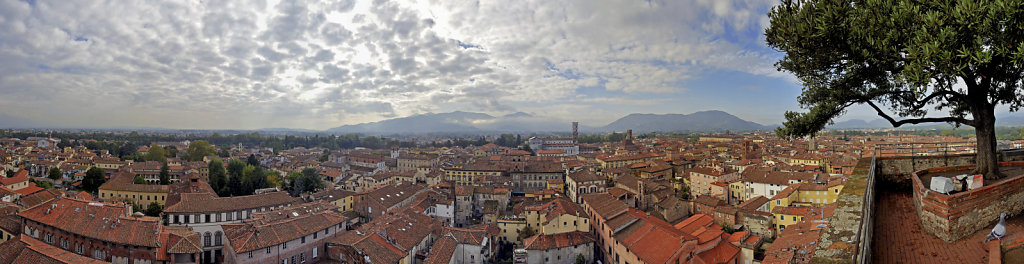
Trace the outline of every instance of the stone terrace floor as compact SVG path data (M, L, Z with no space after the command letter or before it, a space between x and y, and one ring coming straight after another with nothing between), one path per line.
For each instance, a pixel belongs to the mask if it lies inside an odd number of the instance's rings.
M872 245L872 263L988 263L989 253L983 242L991 229L991 226L970 236L952 243L947 243L923 230L913 205L911 192L903 193L879 190L877 204ZM1008 233L1004 243L1009 239L1024 236L1024 217L1019 216L1007 219Z

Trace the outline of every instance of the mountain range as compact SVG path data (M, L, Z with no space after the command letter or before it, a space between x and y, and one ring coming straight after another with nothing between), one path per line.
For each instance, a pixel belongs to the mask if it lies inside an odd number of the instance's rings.
M424 114L353 125L346 125L326 130L335 133L371 133L394 134L427 133L451 133L502 132L538 132L569 131L571 127L567 122L558 122L521 112L498 117L480 113L456 111L456 112L433 114ZM631 128L636 133L655 132L686 132L741 131L768 130L775 126L766 126L739 118L723 111L703 111L690 114L630 114L604 126L599 127L589 126L581 126L580 131L594 132L624 131Z

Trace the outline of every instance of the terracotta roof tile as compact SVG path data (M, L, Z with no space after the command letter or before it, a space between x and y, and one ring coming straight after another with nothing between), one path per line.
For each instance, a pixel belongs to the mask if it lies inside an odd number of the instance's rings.
M527 238L523 241L525 249L530 250L544 250L564 248L567 247L584 245L590 243L594 243L596 240L591 233L575 231L571 232L560 233L552 235L540 234Z
M127 210L124 206L86 201L70 198L55 200L43 205L22 212L18 215L29 221L33 221L85 237L119 244L141 246L154 248L158 247L156 235L160 229L159 221L151 221L127 216Z
M454 238L450 236L442 236L430 247L430 251L427 255L426 259L424 260L423 264L445 264L450 263L451 259L458 244Z
M581 197L585 203L591 207L594 212L604 219L609 219L624 212L628 209L627 205L610 194L606 193L593 193L591 194L583 194Z
M28 170L22 169L15 173L16 174L12 177L0 177L0 185L9 185L24 182L29 180L28 175Z
M0 264L21 263L46 264L69 263L97 264L105 262L80 255L47 244L27 236L18 236L7 242L0 244Z
M269 192L271 193L257 194L245 196L223 197L216 197L212 194L206 193L184 193L180 195L180 201L166 207L164 213L194 213L234 211L265 207L271 207L283 205L294 204L302 201L298 198L292 197L286 192Z
M344 222L348 219L333 210L323 210L306 213L300 210L283 210L289 212L280 217L276 215L278 211L268 212L262 216L257 215L253 218L244 220L240 223L227 224L221 225L226 235L236 253L248 252L272 246L323 230Z

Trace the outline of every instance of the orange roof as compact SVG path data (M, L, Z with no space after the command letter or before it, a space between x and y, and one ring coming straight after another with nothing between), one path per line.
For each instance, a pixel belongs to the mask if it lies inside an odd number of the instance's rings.
M783 207L775 207L772 211L773 214L794 215L798 215L803 216L809 213L813 209L812 207L790 206Z
M42 190L45 189L33 184L29 186L15 191L23 196L26 196Z
M16 172L14 176L12 177L0 177L0 185L10 185L19 183L24 182L29 180L28 175L28 171L23 169Z

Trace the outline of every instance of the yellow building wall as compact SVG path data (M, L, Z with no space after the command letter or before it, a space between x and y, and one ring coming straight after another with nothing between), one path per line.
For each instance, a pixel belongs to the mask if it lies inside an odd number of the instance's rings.
M580 217L564 214L549 221L547 225L541 226L540 233L550 235L577 231L584 232L590 232L590 226L589 219L585 217Z
M332 202L335 206L338 206L338 210L339 212L343 212L352 211L354 206L354 196L350 195Z
M507 241L514 242L517 244L521 244L521 242L518 238L519 230L527 226L525 219L498 219L496 222L497 226L500 230L498 235L499 239L503 239L503 241Z
M111 201L117 199L126 199L134 201L137 205L148 206L151 202L156 202L162 206L163 206L166 200L167 193L157 192L139 192L127 191L105 190L99 190L100 195L98 198L102 201Z
M787 227L798 223L803 220L803 216L801 215L774 214L773 213L774 221L774 225L777 231L781 233L784 227Z
M743 197L746 197L745 192L744 184L740 180L729 184L730 195L733 196L737 197L739 203L743 201Z

